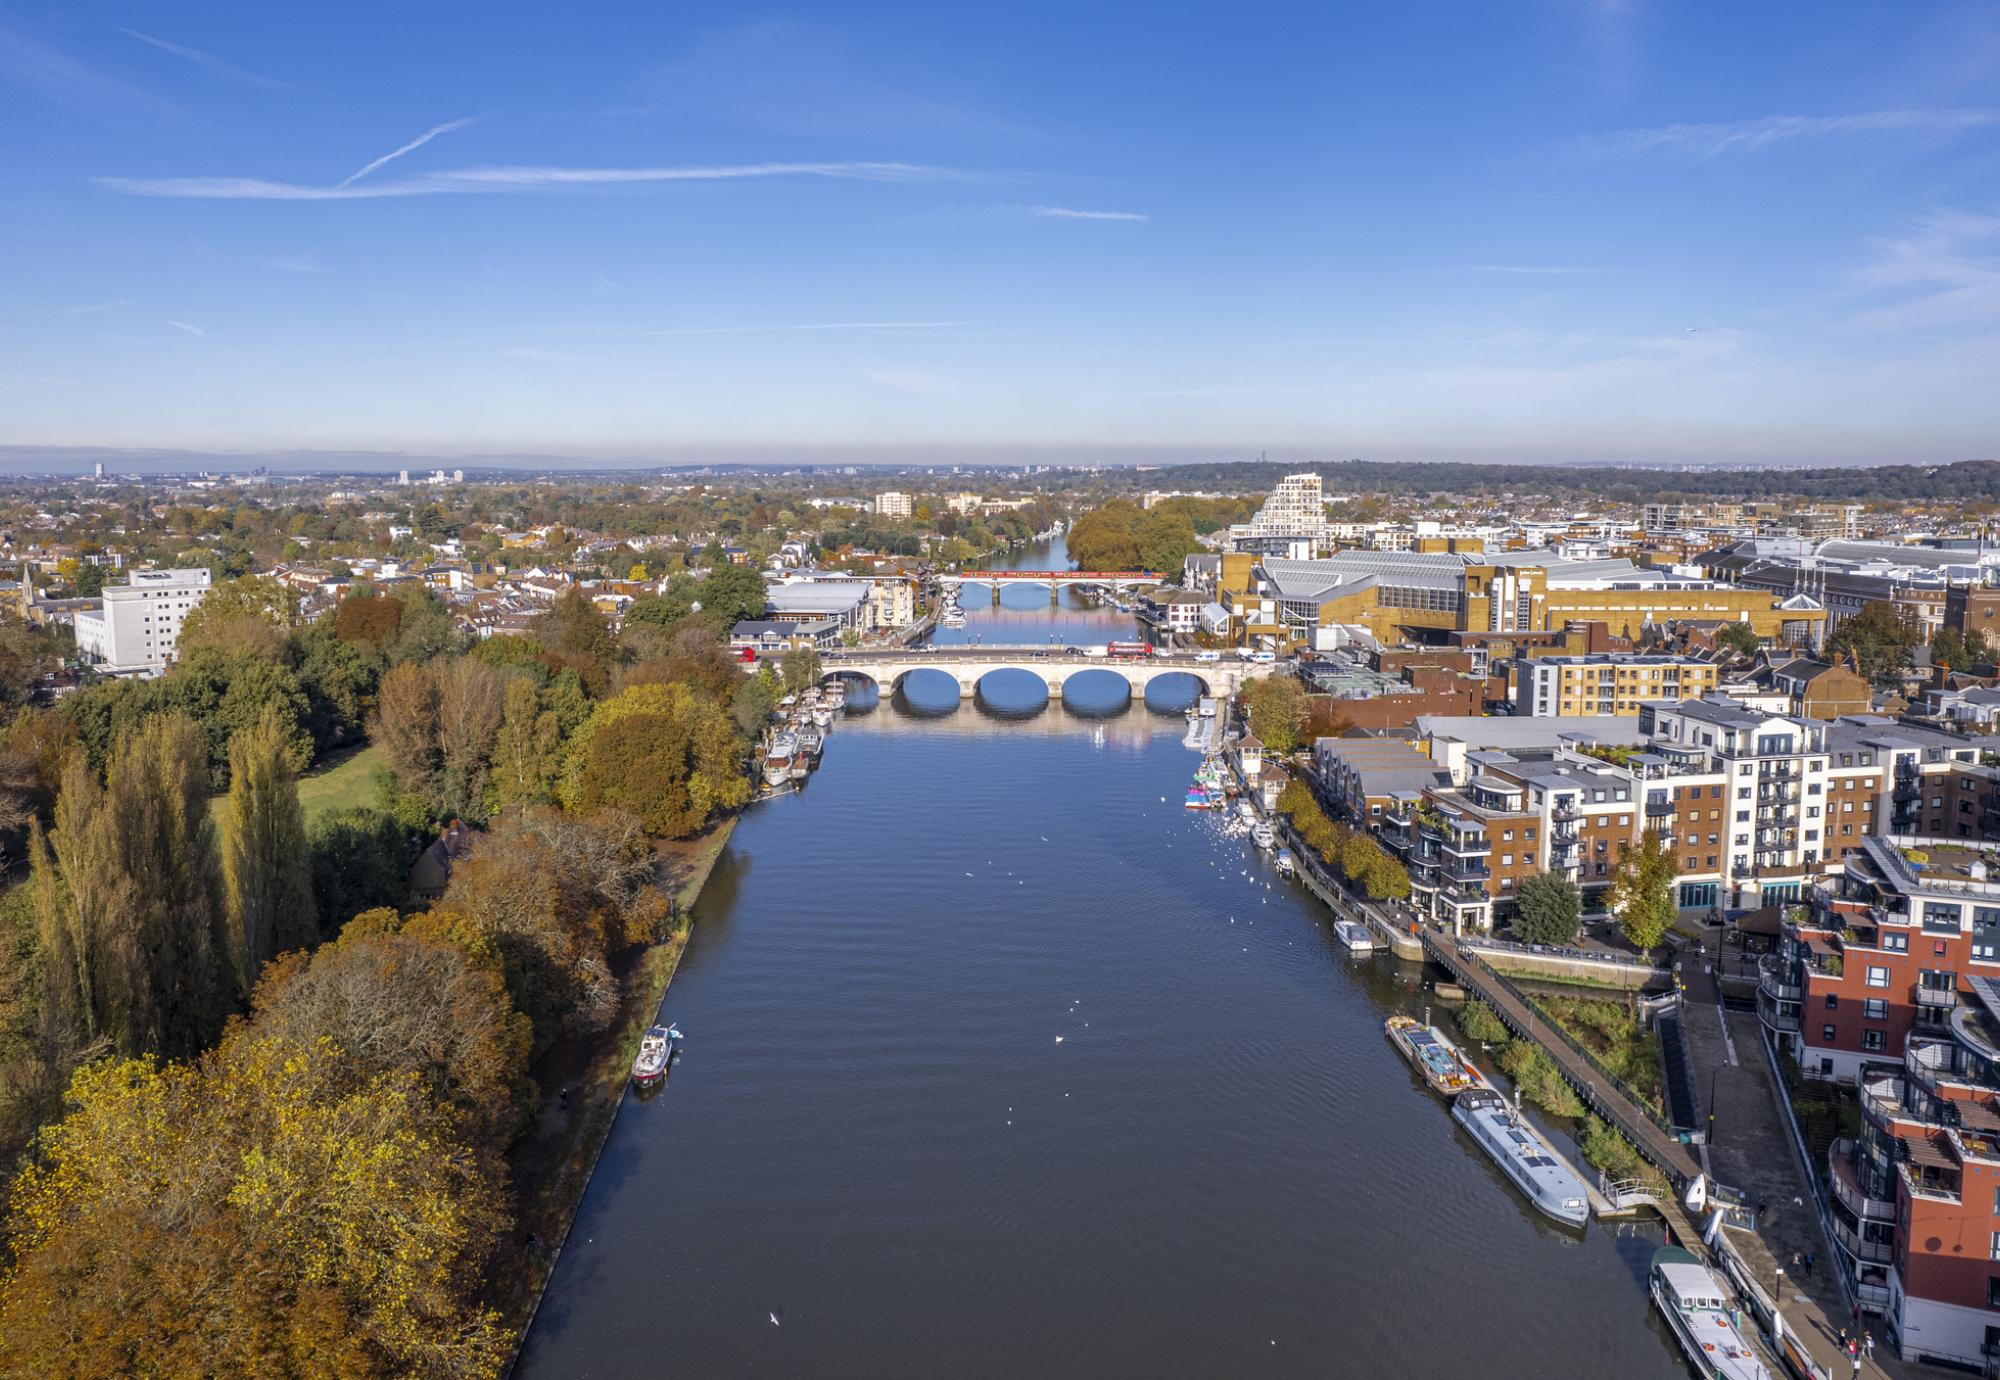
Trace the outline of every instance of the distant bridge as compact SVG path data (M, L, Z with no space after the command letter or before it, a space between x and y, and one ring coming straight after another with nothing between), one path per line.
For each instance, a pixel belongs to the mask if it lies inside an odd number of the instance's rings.
M1094 585L1121 589L1160 584L1163 578L1159 573L1144 571L1047 571L1002 570L998 571L966 571L937 576L940 585L954 588L967 584L989 585L996 590L1007 585L1032 584L1055 588L1067 585Z
M1041 678L1052 700L1061 698L1069 679L1092 670L1123 678L1134 698L1142 698L1152 681L1170 673L1192 675L1207 695L1234 696L1248 680L1265 676L1277 669L1274 663L1253 663L1235 659L1204 662L1191 655L1157 655L1126 659L1047 645L1008 646L974 645L823 652L820 659L826 673L871 680L885 695L892 694L906 676L918 670L937 670L957 680L961 699L976 696L980 680L998 670L1022 670Z

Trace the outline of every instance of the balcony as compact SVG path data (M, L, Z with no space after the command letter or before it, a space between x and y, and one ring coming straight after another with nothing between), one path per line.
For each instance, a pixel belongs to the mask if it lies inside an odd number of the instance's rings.
M1834 1197L1859 1219L1888 1222L1895 1221L1896 1211L1894 1201L1870 1197L1859 1184L1854 1156L1855 1142L1847 1137L1834 1142L1828 1151Z
M1918 1006L1949 1010L1958 1006L1960 998L1956 988L1927 987L1919 984L1912 987L1912 998Z
M1568 803L1560 803L1554 807L1551 813L1551 819L1558 823L1574 823L1582 818L1581 810L1575 805Z
M1790 1002L1791 1010L1787 1011L1779 998L1767 991L1760 985L1756 999L1757 1013L1762 1024L1773 1033L1778 1035L1798 1033L1802 1027L1797 1001Z
M1465 857L1490 855L1493 850L1490 838L1483 833L1463 833L1446 836L1443 841L1443 848L1445 852Z
M1673 801L1665 797L1649 797L1645 805L1645 813L1649 816L1657 817L1674 815L1675 809Z
M1858 1261L1879 1264L1890 1264L1893 1259L1893 1244L1887 1241L1873 1241L1865 1239L1857 1233L1837 1213L1831 1215L1834 1238L1840 1248Z
M1767 993L1776 1000L1797 1001L1801 999L1802 990L1799 984L1797 968L1792 960L1781 958L1776 955L1765 955L1758 961L1759 991Z
M1451 860L1446 862L1443 873L1453 881L1483 884L1492 874L1491 869L1482 863L1468 860Z
M1959 1176L1956 1171L1918 1165L1906 1160L1898 1163L1897 1168L1906 1189L1912 1196L1955 1204L1962 1202Z

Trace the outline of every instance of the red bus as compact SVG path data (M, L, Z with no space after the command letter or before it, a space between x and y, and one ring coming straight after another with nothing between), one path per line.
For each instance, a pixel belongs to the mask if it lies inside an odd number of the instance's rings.
M1150 656L1153 650L1148 644L1141 642L1114 642L1107 643L1106 654L1110 659L1144 659Z
M750 645L737 649L736 660L742 663L753 664L757 662L758 656L756 649Z

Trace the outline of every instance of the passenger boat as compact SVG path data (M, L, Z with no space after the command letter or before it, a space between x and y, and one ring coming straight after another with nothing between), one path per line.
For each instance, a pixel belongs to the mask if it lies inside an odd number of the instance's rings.
M762 766L762 776L765 783L772 787L784 785L790 780L793 762L790 754L780 754L774 750L765 756Z
M1281 848L1276 851L1275 860L1275 865L1279 873L1284 876L1294 875L1295 865L1292 854L1288 849Z
M814 706L811 715L811 721L817 728L824 729L830 727L833 719L833 710L825 704L821 703Z
M800 755L810 763L816 763L822 752L824 743L823 735L814 729L808 729L799 734L799 745Z
M1654 1252L1649 1270L1649 1290L1699 1377L1705 1380L1772 1380L1774 1372L1766 1366L1742 1329L1726 1288L1690 1253L1681 1247L1665 1246Z
M630 1071L630 1077L634 1085L642 1089L656 1086L664 1080L674 1054L675 1043L680 1037L680 1033L675 1026L653 1026L645 1032Z
M1271 825L1267 822L1260 820L1253 825L1251 835L1253 841L1258 848L1268 851L1275 846L1275 835Z
M1366 924L1349 920L1339 920L1334 923L1335 934L1345 946L1358 957L1374 952L1375 945L1374 934Z
M1184 802L1185 808L1205 810L1217 808L1217 802L1205 787L1197 781L1188 788Z
M1434 1027L1404 1015L1389 1017L1385 1025L1387 1034L1435 1091L1449 1098L1472 1088L1491 1088L1484 1077L1457 1046Z
M1541 1136L1499 1092L1485 1088L1470 1088L1453 1100L1452 1115L1468 1132L1474 1140L1544 1215L1578 1229L1587 1224L1589 1209L1586 1187L1563 1161L1555 1155Z

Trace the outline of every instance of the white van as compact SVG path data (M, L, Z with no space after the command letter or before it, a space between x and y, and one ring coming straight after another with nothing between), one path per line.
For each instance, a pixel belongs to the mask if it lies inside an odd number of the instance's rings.
M1197 652L1195 658L1198 662L1211 663L1221 661L1221 654L1218 650L1208 649Z
M1251 655L1249 659L1254 663L1261 664L1267 664L1276 663L1277 657L1273 652L1266 650L1260 650Z

